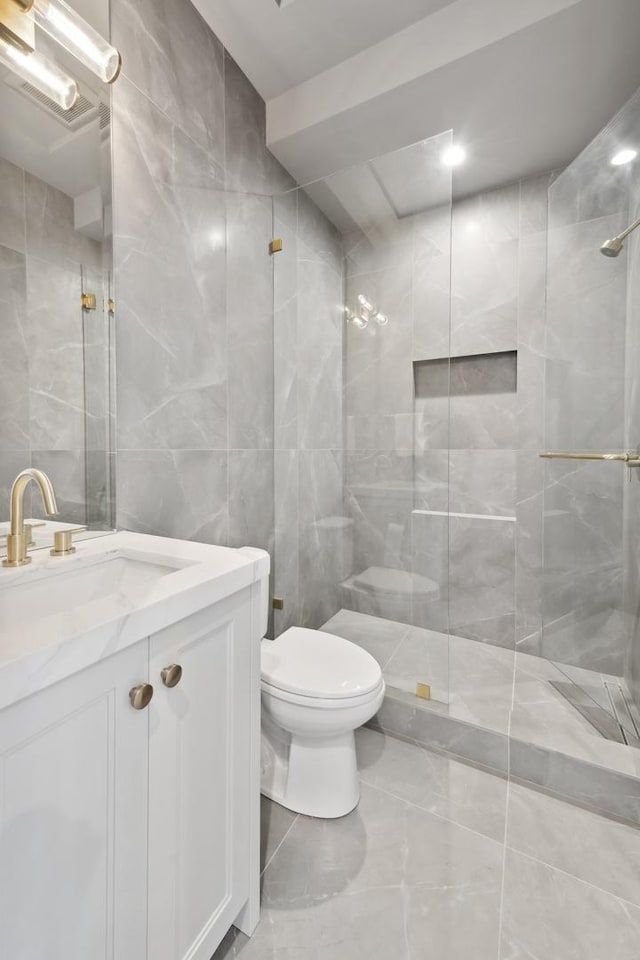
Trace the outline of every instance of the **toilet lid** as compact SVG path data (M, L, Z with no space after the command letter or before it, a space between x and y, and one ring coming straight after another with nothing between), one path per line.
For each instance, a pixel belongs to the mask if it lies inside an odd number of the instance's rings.
M308 628L291 627L273 641L263 640L261 652L261 676L266 683L281 690L305 696L330 699L347 698L366 694L374 690L380 683L381 671L377 662L368 652L342 637Z

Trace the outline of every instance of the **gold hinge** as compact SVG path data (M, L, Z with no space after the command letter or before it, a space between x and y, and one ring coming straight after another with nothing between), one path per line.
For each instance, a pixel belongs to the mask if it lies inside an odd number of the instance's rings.
M269 253L272 254L282 251L283 247L283 242L281 238L273 238L269 244Z
M82 309L89 311L95 310L97 302L96 299L96 295L92 293L82 293L81 300Z
M284 599L277 597L273 597L272 602L273 609L278 610L284 610Z
M109 314L113 316L115 313L115 300L113 299L109 299L108 302L108 310Z
M416 683L416 696L421 699L430 700L431 698L431 686L425 683Z

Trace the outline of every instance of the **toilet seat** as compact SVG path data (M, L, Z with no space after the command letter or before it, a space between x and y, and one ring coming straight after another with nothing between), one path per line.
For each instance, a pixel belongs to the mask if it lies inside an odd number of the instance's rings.
M346 701L353 700L359 703L378 694L382 678L380 667L377 662L368 652L342 637L307 628L291 627L273 641L262 640L261 673L264 688L271 688L276 696L281 693L292 702L319 701L341 701L335 705L347 706Z
M261 686L262 694L274 697L284 702L305 707L319 709L324 711L333 710L346 710L356 707L363 707L376 701L385 685L381 674L379 682L373 690L368 693L354 696L339 698L323 698L311 695L298 694L274 687L262 680Z

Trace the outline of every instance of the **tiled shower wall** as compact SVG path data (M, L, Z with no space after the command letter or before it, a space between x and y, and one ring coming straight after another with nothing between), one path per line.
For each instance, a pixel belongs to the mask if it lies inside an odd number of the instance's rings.
M123 75L114 88L114 254L117 306L117 389L118 524L129 529L236 546L247 543L273 549L274 507L273 456L273 265L267 249L272 235L272 194L283 192L295 184L266 148L264 103L188 0L112 0L113 37L123 56ZM309 231L324 230L324 223L308 223Z
M94 274L91 289L97 289L99 302L102 279L102 245L74 230L73 200L5 159L0 159L0 308L3 336L3 368L0 386L0 519L8 519L8 496L11 483L19 471L30 465L44 469L53 480L62 517L67 521L83 524L97 513L105 479L105 390L95 397L92 422L87 424L83 413L85 393L83 321L87 326L87 338L97 343L105 334L105 322L101 309L84 317L79 303L82 290L81 267ZM86 505L85 452L94 460L93 477L101 480L92 488L93 502ZM28 501L28 512L40 515L41 505L38 497Z

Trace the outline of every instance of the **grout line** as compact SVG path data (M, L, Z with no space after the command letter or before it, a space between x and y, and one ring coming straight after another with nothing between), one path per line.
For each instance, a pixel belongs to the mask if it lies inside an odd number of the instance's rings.
M271 855L266 862L264 867L261 872L260 876L263 876L282 846L292 829L297 822L301 814L296 814L289 827ZM275 800L270 802L275 803Z
M362 784L366 785L370 789L406 805L438 820L444 822L482 838L491 843L500 845L501 841L464 824L422 806L418 803L399 796L384 788L367 780L360 773L359 778Z

